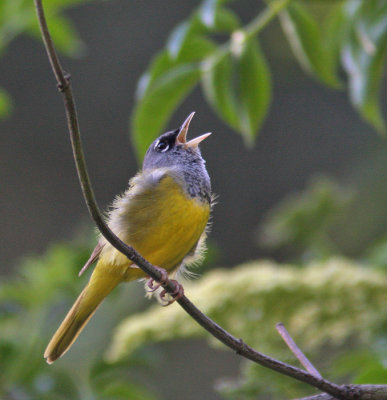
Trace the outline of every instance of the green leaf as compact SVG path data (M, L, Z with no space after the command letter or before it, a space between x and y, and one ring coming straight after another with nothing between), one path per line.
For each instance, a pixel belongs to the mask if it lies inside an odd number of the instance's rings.
M0 87L0 118L5 118L9 116L11 114L12 110L12 102L10 97L8 93L4 89Z
M167 42L166 47L169 53L172 58L177 58L184 43L188 36L190 32L191 25L190 21L184 21L177 26L171 33Z
M347 6L348 13L352 13L350 28L348 34L347 40L342 50L342 62L349 79L349 92L351 101L359 111L363 118L373 125L379 132L386 133L386 126L381 111L379 101L379 92L387 50L387 3L382 0L369 0L366 2L358 2L350 1Z
M192 18L178 25L172 32L167 42L166 48L172 61L178 63L193 62L191 61L201 60L216 49L216 45L209 38L205 37L206 29L195 14Z
M240 21L236 14L230 10L226 8L221 6L219 0L205 0L201 5L198 12L198 17L202 24L211 32L232 32L240 27Z
M215 32L231 32L240 28L241 24L239 19L237 15L229 9L225 8L219 8L215 16L214 27Z
M348 24L347 16L343 8L342 2L330 8L330 12L325 19L322 25L322 36L324 39L324 47L325 47L327 56L329 56L331 61L333 70L338 71L340 67L341 59L340 53L346 33Z
M84 54L85 48L83 41L79 39L78 33L74 26L70 20L59 15L55 16L57 17L51 19L50 27L50 31L55 44L60 52L69 56L78 57Z
M203 69L202 85L204 93L209 102L222 119L233 128L242 134L248 144L252 143L261 124L267 112L271 95L271 83L269 71L267 65L257 41L253 39L248 41L244 40L230 53L226 52L210 59L204 64Z
M51 35L55 45L59 51L68 56L77 57L81 56L84 52L85 46L82 40L79 39L78 34L74 26L70 20L61 16L57 14L49 17L49 21L48 23ZM34 24L27 31L30 35L38 39L41 35L38 26Z
M384 364L385 348L385 342L384 340L382 349L378 352L374 345L376 340L370 345L363 348L361 347L351 352L347 352L339 357L334 364L333 371L334 375L345 376L352 375L353 384L382 384L386 382L387 378L387 369ZM382 334L384 337L384 332Z
M213 28L215 24L216 13L217 11L218 1L216 0L205 0L201 5L199 12L199 15L202 22L205 26L209 28Z
M185 46L181 51L178 59L172 59L172 58L167 50L163 50L155 57L147 71L139 79L136 91L136 100L140 101L147 91L151 90L152 86L157 80L161 76L180 65L186 64L200 60L209 54L215 51L216 47L213 43L203 37L197 35L191 38L189 45Z
M2 0L0 6L0 52L5 49L6 45L18 35L22 33L25 33L41 41L40 29L39 30L34 7L33 2L29 1ZM60 51L68 55L77 56L81 54L83 49L83 44L69 19L60 14L66 8L73 7L78 4L88 2L91 0L49 0L44 5L50 31L53 37L55 43Z
M156 80L160 76L174 66L175 63L172 61L168 51L162 50L153 60L148 69L140 78L137 85L136 92L136 100L140 101Z
M4 51L6 47L16 36L20 34L33 24L37 24L34 8L32 3L22 3L10 0L6 1L3 0L0 4L0 54Z
M166 123L176 107L194 86L198 81L200 77L200 71L198 67L192 64L184 64L167 71L166 73L158 77L156 81L146 91L141 99L137 104L131 117L132 123L132 137L139 161L142 159L150 143L160 134Z
M200 37L204 38L203 34L207 32L207 29L198 16L195 12L190 18L177 25L173 30L170 35L167 42L166 47L172 59L176 59L180 57L180 53L185 47L189 47L193 37L201 36Z
M319 26L313 18L300 3L292 2L287 8L280 12L280 22L295 56L301 67L327 85L336 88L340 88L341 84L337 76L336 66L331 54L325 46Z
M179 50L179 55L175 57L171 57L171 51L165 50L158 54L145 74L143 74L138 83L136 93L136 99L138 103L134 111L133 136L137 153L140 159L151 142L160 131L173 111L173 109L192 88L194 84L198 81L200 74L199 68L194 63L201 60L215 51L216 47L211 41L200 35L195 34L185 39L185 43ZM153 115L154 110L159 110L156 117L152 117L149 121L149 115ZM147 116L144 113L149 111L152 113Z
M207 60L203 65L202 85L203 91L209 103L224 121L236 130L239 131L239 120L237 106L237 102L233 88L233 62L230 53L226 53L219 56L215 56Z
M113 400L125 400L129 399L134 400L153 400L156 398L152 395L143 387L134 383L117 380L113 380L105 385L103 389L97 393L102 396L102 399Z
M271 92L271 84L269 70L257 41L251 39L244 47L239 59L238 68L238 72L240 79L240 98L241 106L240 110L241 130L248 142L252 142L264 118L267 113L270 102Z
M201 61L212 54L214 54L217 48L217 46L210 40L201 35L194 35L189 39L181 50L178 59L178 63L188 63L196 61Z

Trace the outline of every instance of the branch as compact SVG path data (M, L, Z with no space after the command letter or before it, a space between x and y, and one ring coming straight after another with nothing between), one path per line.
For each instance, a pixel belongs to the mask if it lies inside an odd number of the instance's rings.
M387 385L347 385L348 391L353 393L353 398L367 400L387 400ZM297 399L295 400L335 400L335 398L328 394L321 393L316 395Z
M309 373L319 378L322 378L321 374L318 371L301 350L294 341L285 327L281 322L276 325L277 330L289 348L296 357Z
M387 400L387 385L345 385L351 398L369 400ZM297 345L285 327L282 323L277 323L276 328L279 333L292 352L309 373L317 377L322 378L322 376ZM335 397L325 393L321 393L316 395L302 398L297 400L335 400Z
M44 43L59 89L63 97L69 133L78 175L84 198L91 216L101 233L109 243L126 256L152 278L157 281L162 280L161 272L147 261L130 246L121 241L107 226L97 204L88 174L80 137L80 133L75 103L72 92L69 75L64 73L60 63L48 29L41 0L34 0L39 23ZM345 386L339 386L295 367L281 362L256 351L241 340L236 338L202 313L190 301L188 297L184 296L177 301L181 307L205 329L224 344L242 356L263 366L308 384L338 399L349 399L353 398ZM175 284L169 280L162 285L168 293L173 293L175 289Z

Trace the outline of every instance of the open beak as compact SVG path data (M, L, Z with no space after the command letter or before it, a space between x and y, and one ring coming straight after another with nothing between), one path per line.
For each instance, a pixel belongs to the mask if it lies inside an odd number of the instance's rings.
M187 134L189 126L190 123L195 113L196 112L192 112L186 119L183 123L181 127L178 135L176 139L176 144L184 145L185 148L197 148L200 142L201 142L209 136L210 136L212 132L206 133L187 142L186 137L187 139Z

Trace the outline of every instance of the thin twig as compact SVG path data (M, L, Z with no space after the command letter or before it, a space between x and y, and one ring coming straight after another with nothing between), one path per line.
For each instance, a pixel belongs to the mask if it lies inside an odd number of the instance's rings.
M315 377L322 378L322 376L319 372L305 355L297 345L283 324L284 323L279 323L275 326L278 332L289 348L296 357L309 373L315 376Z
M47 53L51 66L60 90L62 90L69 84L69 80L65 78L60 62L58 57L50 34L48 29L47 22L44 15L44 10L40 2L35 2L35 5L43 40Z
M68 127L72 145L74 157L79 178L85 200L90 214L101 233L109 243L126 256L149 276L157 281L161 279L161 272L148 262L131 247L122 242L107 226L97 205L88 174L82 147L76 109L70 82L62 70L51 38L48 29L41 0L34 0L40 27L48 56L51 64L60 90L63 95ZM242 356L257 363L315 387L339 399L350 399L345 388L323 379L314 376L305 371L274 359L258 352L226 331L206 316L191 303L187 297L184 296L177 301L184 310L204 328L219 340ZM163 286L168 293L172 293L175 289L175 284L169 280Z

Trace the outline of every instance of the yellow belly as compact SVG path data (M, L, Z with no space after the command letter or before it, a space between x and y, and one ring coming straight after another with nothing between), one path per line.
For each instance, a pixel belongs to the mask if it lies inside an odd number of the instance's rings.
M113 219L119 220L119 231L115 233L126 243L132 246L146 259L153 264L166 269L170 271L178 267L186 255L193 250L204 231L210 214L210 206L208 202L188 196L172 177L166 176L156 185L146 190L140 190L134 189L135 194L131 195L132 188L123 198L128 195L128 201L118 201L118 208L112 213L117 213ZM145 275L143 272L137 269L130 268L130 261L107 243L100 257L103 265L110 269L118 269L119 274L125 274L125 280L131 280Z

